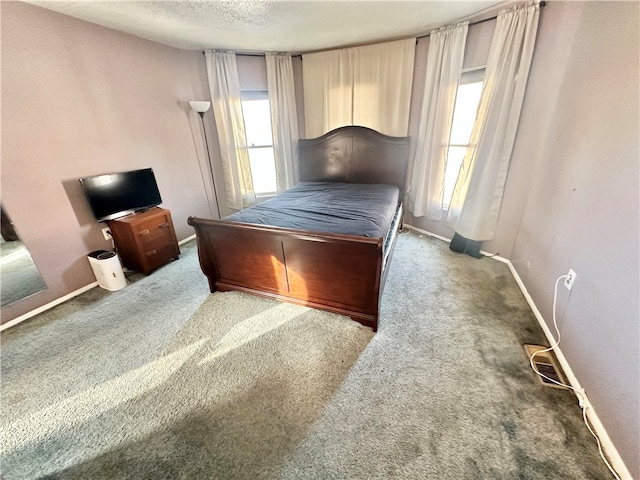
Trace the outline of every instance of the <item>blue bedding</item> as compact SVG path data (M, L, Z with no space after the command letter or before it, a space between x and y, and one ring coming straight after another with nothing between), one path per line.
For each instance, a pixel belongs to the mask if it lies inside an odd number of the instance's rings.
M309 231L334 233L379 238L385 237L393 219L398 204L399 190L397 186L384 184L360 184L321 182L300 182L292 188L273 198L228 216L223 220L252 224L265 225Z

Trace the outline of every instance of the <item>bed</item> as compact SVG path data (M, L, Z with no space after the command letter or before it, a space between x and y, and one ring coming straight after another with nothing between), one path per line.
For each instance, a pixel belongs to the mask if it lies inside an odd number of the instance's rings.
M404 190L409 148L409 137L390 137L364 127L348 126L339 128L315 139L298 140L298 158L300 183L277 197L219 220L190 217L187 221L196 231L200 265L208 280L211 292L234 290L321 309L345 315L377 331L380 299L398 232L402 221ZM363 203L357 199L363 195L367 198Z

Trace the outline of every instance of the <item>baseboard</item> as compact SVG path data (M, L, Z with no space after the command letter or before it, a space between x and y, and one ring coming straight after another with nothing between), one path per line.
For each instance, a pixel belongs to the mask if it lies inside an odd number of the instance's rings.
M192 240L196 239L196 235L194 234L178 242L178 245L182 245Z
M443 236L427 231L411 225L407 224L403 225L408 229L415 231L419 233L433 237L443 241L447 243L451 243L451 239L449 239Z
M623 461L593 407L589 401L588 397L571 368L561 349L557 347L554 352L571 386L583 393L587 410L587 415L592 427L598 436L600 440L603 450L606 454L610 463L622 480L632 480L632 476ZM490 258L506 264L532 311L550 344L554 344L555 341L552 333L532 298L528 292L524 283L510 260L497 255L493 256L481 250L482 254L486 255ZM419 233L433 237L446 242L450 244L450 239L407 224L406 227Z
M91 289L97 286L99 282L95 281L81 288L55 300L22 315L4 324L0 325L0 332L15 325L36 315L52 308Z

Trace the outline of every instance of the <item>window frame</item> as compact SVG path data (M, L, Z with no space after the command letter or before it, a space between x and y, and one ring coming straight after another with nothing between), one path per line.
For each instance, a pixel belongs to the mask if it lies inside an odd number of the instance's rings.
M481 91L484 87L484 83L486 66L479 66L462 70L459 83L459 86L477 83L481 83L482 87ZM472 132L470 133L470 137L468 143L451 143L451 138L453 134L453 129L449 136L449 140L445 145L447 152L447 163L444 174L443 184L447 183L446 182L449 164L448 160L451 148L465 148L467 151L466 156L470 148L476 148L477 145L470 143ZM449 210L451 197L447 198L443 198L442 205L445 212ZM457 91L452 120L455 118L456 108L458 101L459 90ZM476 119L482 96L481 92L478 102L476 109L476 115L474 119L474 124ZM453 191L451 193L453 196Z
M241 105L243 117L243 122L245 129L245 137L247 128L246 126L244 104L245 101L260 100L266 100L270 103L268 92L266 89L248 89L244 90L241 90ZM246 144L247 151L269 148L274 150L272 126L270 123L271 135L271 144L262 144L258 145L254 144L249 144L248 139ZM256 201L260 202L268 199L277 196L277 184L275 184L276 190L267 192L255 192ZM274 151L273 162L274 172L275 170L275 151Z

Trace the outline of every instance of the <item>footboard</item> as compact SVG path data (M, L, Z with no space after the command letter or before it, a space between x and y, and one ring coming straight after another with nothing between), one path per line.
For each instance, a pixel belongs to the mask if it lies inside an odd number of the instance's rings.
M211 292L236 290L326 310L348 316L376 331L378 316L383 264L383 239L334 234L326 234L273 227L190 217L187 222L196 229L200 265L208 279Z

